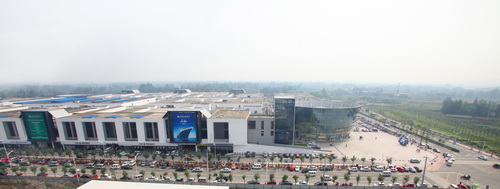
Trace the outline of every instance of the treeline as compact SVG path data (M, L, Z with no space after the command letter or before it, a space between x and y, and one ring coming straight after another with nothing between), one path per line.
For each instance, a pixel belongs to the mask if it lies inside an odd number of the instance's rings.
M447 97L443 102L443 105L440 111L444 114L467 115L474 117L494 117L492 116L500 117L500 105L494 103L490 101L482 100L475 99L473 103L466 102L460 99L452 100L451 97Z

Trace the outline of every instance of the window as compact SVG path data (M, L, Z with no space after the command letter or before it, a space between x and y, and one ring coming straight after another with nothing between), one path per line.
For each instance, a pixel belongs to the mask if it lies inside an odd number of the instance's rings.
M125 138L126 141L137 141L137 130L136 123L134 122L123 122L123 123Z
M19 136L15 122L3 122L4 128L8 139L19 139Z
M274 136L274 131L270 131L270 136Z
M229 123L225 122L215 122L214 125L214 139L229 139L229 134L228 127Z
M83 122L84 132L86 141L87 140L97 140L97 135L96 131L95 122Z
M77 135L76 131L75 124L74 122L62 122L66 140L77 140Z
M261 131L261 136L264 136L264 131Z
M146 138L146 141L159 141L158 129L158 125L157 122L147 122L143 124L145 125Z
M256 121L248 121L248 129L256 129Z
M264 129L264 121L261 121L261 129Z
M271 121L271 129L274 129L274 121Z
M111 140L115 141L117 140L117 136L116 131L115 122L103 122L103 126L105 138L105 140Z

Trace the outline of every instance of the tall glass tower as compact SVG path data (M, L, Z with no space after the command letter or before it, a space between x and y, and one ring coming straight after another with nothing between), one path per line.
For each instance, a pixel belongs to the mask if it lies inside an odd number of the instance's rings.
M293 145L295 129L294 123L295 121L295 101L294 97L275 97L275 143L280 144L286 144Z

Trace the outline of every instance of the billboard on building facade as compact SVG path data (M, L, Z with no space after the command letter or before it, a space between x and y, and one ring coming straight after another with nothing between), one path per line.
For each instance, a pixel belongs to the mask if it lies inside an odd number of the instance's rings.
M25 112L24 115L27 124L29 135L31 140L49 140L49 134L47 128L44 114L39 112Z
M184 143L194 143L198 142L198 135L197 114L194 112L171 112L171 118L170 116L171 122L171 127L172 131L171 142Z

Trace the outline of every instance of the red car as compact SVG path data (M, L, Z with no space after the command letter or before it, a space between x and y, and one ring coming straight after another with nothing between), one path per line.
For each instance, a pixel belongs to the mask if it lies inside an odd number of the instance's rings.
M295 169L295 167L293 166L289 166L286 168L290 171L294 171Z
M403 187L408 187L413 188L416 186L413 184L404 184Z
M405 168L403 167L398 167L396 168L398 172L406 172Z
M265 183L268 185L277 185L277 184L276 180L272 180Z

